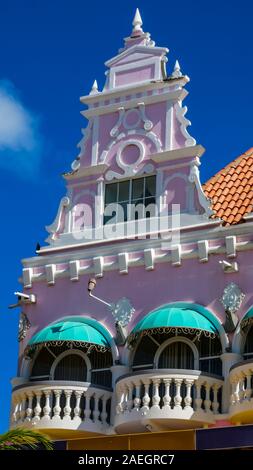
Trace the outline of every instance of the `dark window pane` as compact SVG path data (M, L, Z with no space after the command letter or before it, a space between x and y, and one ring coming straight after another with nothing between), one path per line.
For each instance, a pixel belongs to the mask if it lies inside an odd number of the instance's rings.
M128 208L128 200L127 202L121 203L118 205L123 209L124 215L122 220L122 211L120 211L120 207L117 214L117 222L123 222L128 220L128 212L127 214Z
M129 199L129 187L130 181L126 181L119 183L119 196L118 201L128 201Z
M143 198L144 192L144 178L140 178L132 181L132 200L141 199Z
M114 183L112 184L106 185L105 198L105 204L108 204L113 202L117 202L117 184L119 183Z
M71 354L61 359L61 360L57 365L54 375L54 380L65 380L82 381L86 381L87 369L86 364L83 358L76 354Z
M145 197L155 196L156 194L156 177L154 176L149 176L151 177L146 177L145 186Z

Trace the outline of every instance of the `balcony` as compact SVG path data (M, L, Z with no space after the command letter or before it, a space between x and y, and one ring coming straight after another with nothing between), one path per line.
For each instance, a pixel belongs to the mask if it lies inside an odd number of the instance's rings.
M53 381L32 382L17 386L13 391L12 397L11 428L22 426L35 429L46 430L47 434L55 438L64 437L65 430L68 430L68 436L74 431L80 431L81 435L98 434L105 434L110 427L110 420L111 392L101 387L97 387L85 382Z
M148 370L136 373L119 379L116 386L117 400L115 424L115 432L120 433L151 431L159 431L171 429L185 429L201 427L214 423L221 412L221 397L223 380L199 371L180 370L170 369L161 369L159 370Z
M232 423L239 424L246 424L253 423L253 357L252 359L246 360L235 365L234 365L230 371L230 376L229 378L231 386L230 406L229 411L230 419Z

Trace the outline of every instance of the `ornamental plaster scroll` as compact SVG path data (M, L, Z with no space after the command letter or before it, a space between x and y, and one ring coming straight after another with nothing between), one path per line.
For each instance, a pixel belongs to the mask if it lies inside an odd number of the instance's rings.
M192 124L191 123L185 116L188 110L186 106L182 107L181 103L176 103L175 106L176 116L180 123L181 124L180 129L182 133L186 140L185 141L185 147L193 146L196 145L196 140L192 137L190 135L187 130L187 127Z
M64 213L65 213L68 208L69 210L70 202L70 198L66 196L61 199L58 209L56 217L53 223L52 224L45 227L47 231L50 235L46 240L46 242L51 243L53 243L58 237L62 225Z
M115 144L119 142L121 140L126 137L133 136L143 136L149 139L155 145L157 153L161 152L162 148L162 144L160 139L159 138L154 132L150 131L148 132L142 129L131 129L124 133L124 132L121 133L116 137L112 140L110 142L106 149L103 151L99 158L99 162L97 163L106 163L107 157L109 152Z
M199 167L201 163L198 157L194 157L196 158L191 162L189 178L190 183L194 183L196 187L198 196L198 199L201 206L204 210L207 217L209 217L214 214L214 213L210 206L211 205L211 201L207 198L202 188L202 186L200 180L200 176Z
M87 127L85 129L81 129L81 132L83 136L81 140L77 145L78 148L80 148L80 150L79 154L76 159L72 162L71 167L73 171L75 171L79 169L80 165L80 160L85 151L87 141L91 135L92 124L92 120L90 120Z
M146 164L139 172L139 166L142 162L144 158L145 154L145 149L144 145L140 141L133 139L127 141L123 141L120 145L117 151L116 158L117 163L119 168L123 170L123 174L113 171L108 171L106 175L106 180L110 181L115 178L117 179L122 178L134 176L135 174L150 173L154 171L154 167L153 164ZM136 161L132 164L125 162L122 157L122 153L124 149L131 145L133 145L139 148L139 155Z
M131 108L126 111L124 107L119 107L118 110L119 114L118 119L116 123L113 127L110 132L110 136L112 137L116 137L119 133L119 128L120 130L121 124L125 129L129 130L131 129L138 128L140 125L141 121L143 122L143 126L145 131L150 131L153 127L153 122L147 118L145 110L145 104L142 102L137 104L137 108ZM127 123L127 118L129 114L133 114L134 112L136 115L136 121L132 124L131 125Z

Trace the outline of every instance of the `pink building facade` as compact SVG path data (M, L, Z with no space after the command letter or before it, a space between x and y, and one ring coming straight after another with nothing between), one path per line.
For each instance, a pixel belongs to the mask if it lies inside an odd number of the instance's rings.
M22 425L47 431L56 439L71 439L75 437L166 431L174 429L195 429L253 423L252 393L253 347L251 327L253 308L252 266L253 262L253 216L249 213L240 224L224 226L223 220L216 216L200 182L200 162L205 150L189 133L184 100L188 93L185 87L190 79L181 72L177 61L173 70L167 65L168 48L156 46L149 33L143 31L141 18L137 10L133 23L133 30L116 56L106 62L106 82L101 92L95 82L89 95L80 98L86 109L82 113L89 121L79 145L80 153L74 161L70 172L65 174L66 194L60 202L55 220L48 228L47 244L39 249L36 257L23 260L23 291L26 297L21 297L19 372L13 380L11 427Z

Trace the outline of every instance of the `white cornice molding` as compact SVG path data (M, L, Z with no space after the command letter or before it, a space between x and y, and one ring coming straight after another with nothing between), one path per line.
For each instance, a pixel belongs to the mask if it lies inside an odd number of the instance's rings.
M221 241L215 246L210 246L207 240L202 239L196 243L190 249L181 244L175 245L166 250L162 248L161 241L159 246L147 249L144 244L142 250L136 250L132 252L126 251L126 247L124 247L124 252L117 251L107 262L107 257L102 255L99 258L99 266L94 265L94 259L83 256L83 252L79 254L80 258L78 260L78 253L71 254L75 257L75 261L70 260L65 269L57 269L57 263L60 264L56 256L52 256L48 257L50 262L55 264L46 265L46 275L40 263L41 272L32 274L32 282L47 281L48 284L54 285L57 279L68 278L72 281L78 281L82 275L89 274L95 275L100 278L105 271L117 271L121 274L128 274L130 267L139 267L143 266L145 270L155 270L157 264L167 262L174 266L180 267L185 260L197 259L201 262L208 262L210 255L227 255L227 250L226 245ZM253 248L253 243L251 242L247 245L244 243L238 242L237 246L238 252L245 251ZM85 265L80 268L80 259L85 260ZM24 283L24 278L19 281ZM131 252L131 259L128 257ZM30 258L30 267L32 260ZM219 266L217 260L217 267Z
M112 58L108 60L105 62L105 66L109 68L110 67L115 63L119 61L125 57L134 53L139 52L149 55L155 56L158 55L164 55L168 53L169 49L165 47L154 47L150 48L145 45L138 45L138 44L130 47L126 49Z
M110 99L114 99L123 95L136 94L136 93L145 92L156 89L165 88L169 88L177 86L178 87L182 87L186 85L190 80L188 76L184 76L177 79L165 80L151 81L148 83L141 83L140 85L132 84L127 86L117 87L117 89L110 90L106 90L102 92L97 95L87 95L80 97L81 103L86 104L93 104L102 101Z
M64 179L69 180L78 179L84 177L96 175L105 173L105 172L109 167L108 165L103 163L104 164L99 164L87 167L83 167L74 172L68 173L63 174Z
M168 150L155 154L151 154L150 159L157 163L160 163L177 160L182 158L193 157L201 157L205 151L205 148L201 145L200 144L196 145L172 150Z
M231 226L221 226L219 218L209 221L201 226L196 227L196 230L189 231L181 234L181 245L195 243L199 240L211 240L212 242L222 240L230 236L245 236L250 238L237 243L235 248L239 251L250 250L253 248L253 244L251 240L253 231L253 223L235 225ZM38 253L39 256L23 259L22 263L25 268L32 267L39 267L53 262L60 264L72 260L83 259L84 255L83 249L86 244L78 244L70 246L58 247L58 250L53 248L48 248L41 253L41 249ZM109 245L100 246L99 253L102 256L110 256L118 252L128 251L130 253L134 251L140 251L146 249L159 249L161 246L161 239L145 239L127 242L123 240L116 245L112 243ZM85 254L88 259L97 256L98 246L88 246L85 250ZM224 250L226 251L225 243ZM66 252L61 253L62 250Z
M118 103L98 107L94 108L90 108L87 110L80 112L85 118L89 119L92 117L99 115L110 114L119 110L119 108L123 107L127 109L138 107L140 102L144 103L146 105L165 101L169 100L173 102L183 101L189 92L184 89L180 88L180 89L173 91L167 92L157 95L142 96L138 98L133 98L129 100L125 100Z

